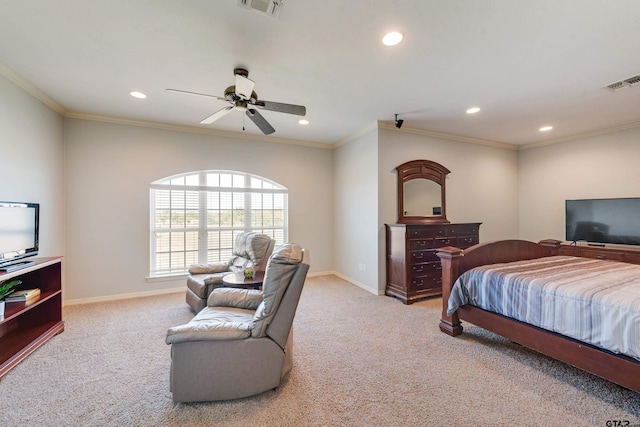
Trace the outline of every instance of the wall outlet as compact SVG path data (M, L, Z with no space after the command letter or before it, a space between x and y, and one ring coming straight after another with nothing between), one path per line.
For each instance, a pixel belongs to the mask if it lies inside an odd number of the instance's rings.
M359 263L358 266L358 270L362 272L365 272L366 270L366 264L364 263Z

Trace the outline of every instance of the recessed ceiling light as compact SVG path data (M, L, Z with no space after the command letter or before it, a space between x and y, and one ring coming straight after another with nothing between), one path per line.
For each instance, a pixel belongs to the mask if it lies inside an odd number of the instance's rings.
M403 39L403 34L399 32L394 31L389 33L384 36L382 40L383 44L389 46L393 46L399 44Z
M541 127L539 130L543 132L549 131L553 129L553 127L551 126L543 126L545 127Z
M472 114L476 113L480 111L480 108L478 107L473 107L466 110L467 115L468 114Z
M144 99L148 97L143 93L138 91L133 91L129 93L131 94L130 95L134 97L140 99Z
M308 125L309 123L309 121L305 119L300 119L298 123L302 125Z

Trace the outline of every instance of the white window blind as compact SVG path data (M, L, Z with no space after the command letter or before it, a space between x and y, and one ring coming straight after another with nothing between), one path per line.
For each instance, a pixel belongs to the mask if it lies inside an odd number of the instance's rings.
M232 253L233 245L237 234L247 231L254 231L266 234L275 239L277 245L287 241L287 188L259 176L231 171L200 171L165 178L152 183L150 187L151 236L150 249L150 276L159 276L186 272L190 265L211 263L228 260Z

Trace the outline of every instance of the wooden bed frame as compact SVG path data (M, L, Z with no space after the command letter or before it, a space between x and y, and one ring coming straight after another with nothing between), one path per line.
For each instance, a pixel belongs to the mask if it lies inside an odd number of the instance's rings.
M461 335L463 328L460 321L463 320L502 336L524 346L640 393L640 362L632 358L616 354L556 333L552 332L469 305L461 306L452 316L447 316L447 305L453 284L460 275L471 268L482 265L538 258L568 253L558 240L543 240L539 244L520 240L506 240L476 245L466 250L450 247L441 248L438 252L442 266L442 291L443 304L442 317L439 325L442 332L452 336Z

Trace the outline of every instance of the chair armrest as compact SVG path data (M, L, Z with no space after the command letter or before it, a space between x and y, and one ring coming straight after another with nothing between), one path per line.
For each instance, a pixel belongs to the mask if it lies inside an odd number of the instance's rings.
M244 339L250 337L250 324L242 322L215 321L209 322L192 322L182 325L173 327L168 330L165 341L168 345L182 342L199 341L228 340Z
M229 264L226 262L220 262L222 263L191 265L188 271L191 274L204 274L219 273L229 271Z
M262 291L250 289L228 288L215 288L208 298L207 305L210 307L232 307L252 310L256 310L263 299Z

